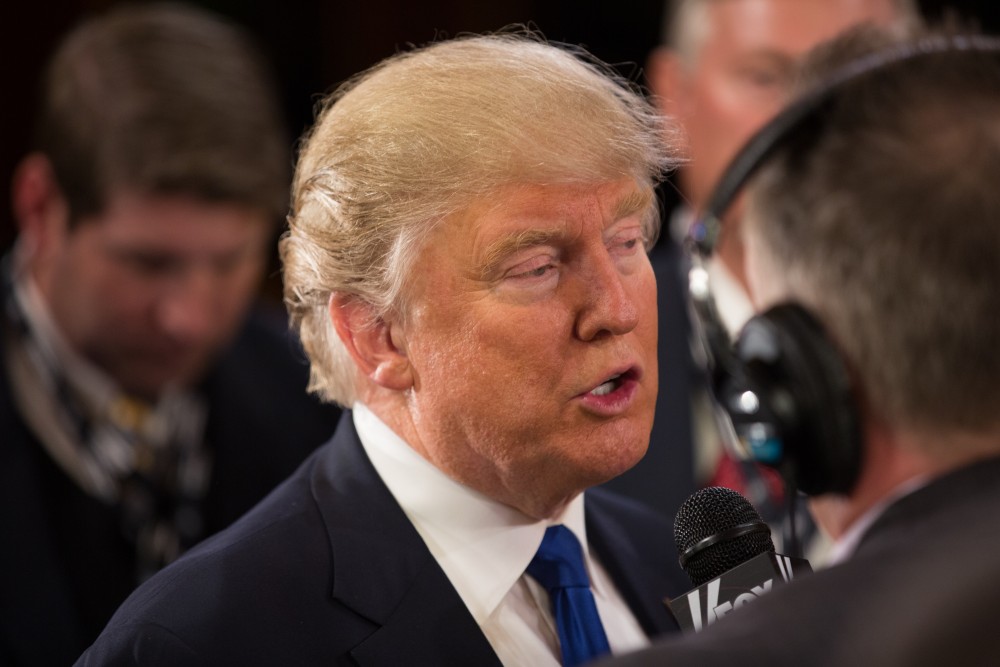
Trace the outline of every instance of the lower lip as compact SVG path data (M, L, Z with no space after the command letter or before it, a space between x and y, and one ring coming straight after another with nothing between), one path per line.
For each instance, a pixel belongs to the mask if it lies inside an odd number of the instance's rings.
M639 385L638 381L633 378L622 380L620 385L612 392L602 395L595 395L589 392L579 396L580 401L585 409L600 416L613 417L621 414L628 410L635 398Z

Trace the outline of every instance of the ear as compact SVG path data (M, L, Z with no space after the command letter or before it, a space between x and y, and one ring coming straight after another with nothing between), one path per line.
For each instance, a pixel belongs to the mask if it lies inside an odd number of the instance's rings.
M12 207L19 230L19 241L30 256L48 254L67 231L69 211L67 203L58 184L50 162L42 153L32 153L25 157L16 168L11 186Z
M677 53L668 47L660 46L653 50L647 59L646 76L649 87L661 112L669 116L674 117L681 115L685 91L684 86L685 78L682 64Z
M377 385L395 391L405 391L414 385L413 371L405 350L405 340L399 324L376 316L371 305L353 295L341 293L333 293L329 303L329 314L335 330L360 370Z

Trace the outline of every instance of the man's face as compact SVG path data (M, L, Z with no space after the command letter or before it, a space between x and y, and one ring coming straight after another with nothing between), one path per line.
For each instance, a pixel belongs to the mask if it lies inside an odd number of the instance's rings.
M411 311L405 322L405 351L416 376L410 403L417 441L410 444L452 477L492 497L534 515L550 513L582 489L615 476L637 463L647 448L657 388L655 280L644 249L641 219L652 203L650 196L628 180L601 184L511 187L445 221L433 231L413 274Z
M796 69L807 51L852 26L866 22L882 25L890 24L896 16L891 0L717 0L707 4L708 30L700 47L686 63L661 50L655 57L669 62L652 63L650 83L664 111L680 122L686 134L690 160L680 173L680 184L686 198L697 209L703 206L724 169L740 147L787 102Z
M127 391L152 398L168 385L184 386L196 382L222 346L231 340L260 284L270 230L264 215L235 205L208 203L183 196L144 196L121 194L112 198L104 213L83 218L73 230L55 234L43 270L37 276L57 324L74 349L109 374Z

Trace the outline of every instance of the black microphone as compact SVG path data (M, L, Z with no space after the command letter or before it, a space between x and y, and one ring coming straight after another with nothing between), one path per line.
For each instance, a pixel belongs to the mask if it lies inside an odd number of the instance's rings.
M683 631L700 631L731 611L770 591L774 585L790 581L797 575L812 572L808 560L776 554L770 529L753 506L738 492L722 487L709 487L695 492L682 504L675 518L674 535L681 565L697 588L665 603Z

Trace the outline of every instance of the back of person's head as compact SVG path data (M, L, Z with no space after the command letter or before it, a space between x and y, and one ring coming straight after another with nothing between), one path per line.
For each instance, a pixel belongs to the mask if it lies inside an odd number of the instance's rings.
M983 434L1000 427L1000 384L1000 356L994 352L1000 333L1000 193L995 184L1000 168L1000 42L990 41L993 50L981 51L972 47L986 42L980 37L935 35L896 45L882 33L859 29L819 52L812 69L824 79L843 66L857 67L857 57L894 60L840 86L829 102L786 138L752 183L747 238L760 262L750 270L752 283L767 283L807 305L823 319L857 377L862 400L892 425L924 433L931 444L943 433Z
M649 190L672 161L660 138L660 118L635 89L583 54L549 44L532 35L508 33L455 39L393 56L342 87L328 99L301 153L294 180L289 234L282 242L286 302L312 362L312 388L327 398L348 404L354 400L354 365L328 320L328 300L332 292L351 293L371 305L375 314L405 314L405 286L424 237L435 223L513 184L595 183L630 178ZM649 243L654 239L660 222L654 206L645 221Z
M286 213L289 164L288 143L271 76L248 37L236 26L203 11L177 4L122 5L81 25L67 37L53 57L44 79L36 148L49 159L74 221L102 211L109 198L122 190L144 195L190 195L208 201L235 202L266 211L277 219Z

